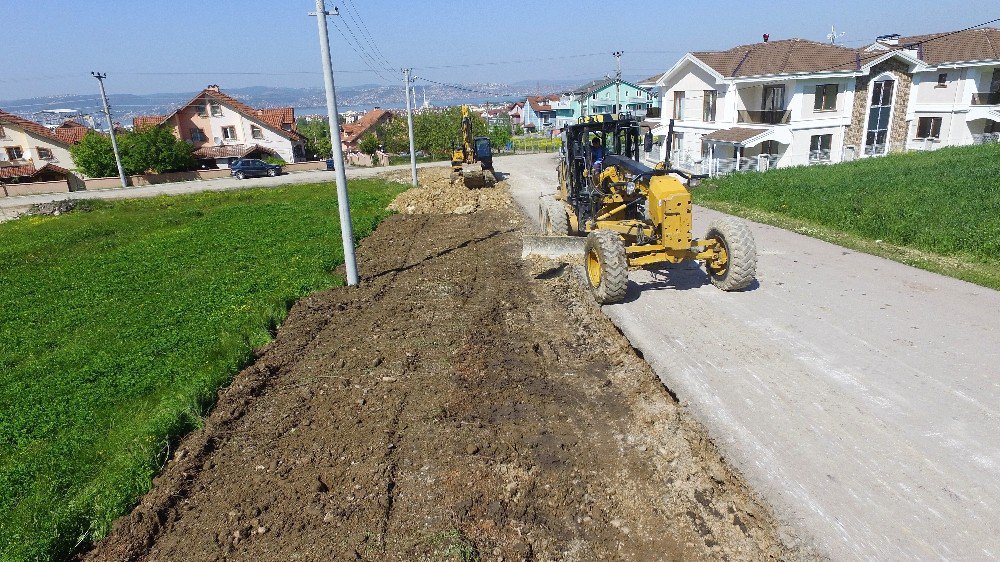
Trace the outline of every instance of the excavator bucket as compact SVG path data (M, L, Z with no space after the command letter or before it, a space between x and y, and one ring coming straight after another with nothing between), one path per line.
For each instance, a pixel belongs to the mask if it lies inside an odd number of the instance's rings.
M586 238L577 236L559 236L529 235L525 234L523 238L522 251L522 260L531 256L538 256L560 261L575 262L583 262Z
M464 186L471 189L486 187L493 187L496 183L496 179L494 175L491 171L487 170L464 168L460 175Z

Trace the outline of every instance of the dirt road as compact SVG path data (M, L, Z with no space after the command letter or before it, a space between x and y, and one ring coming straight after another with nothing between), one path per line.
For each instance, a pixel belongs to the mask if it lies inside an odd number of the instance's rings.
M822 552L836 559L995 559L1000 557L1000 366L1000 293L766 225L752 224L759 251L759 285L743 293L724 293L707 284L701 270L690 268L632 273L627 303L603 308L692 414L705 425L723 452L789 523L811 535ZM555 188L554 158L540 156L507 163L514 198L535 217L538 195ZM702 235L716 212L695 208L695 235Z
M519 219L508 199L486 190L470 195L467 191L435 204L426 192L406 195L397 206L404 212L385 221L358 251L363 284L313 295L296 304L275 339L221 396L204 429L185 438L150 493L85 560L637 560L749 560L795 558L809 554L782 546L774 519L730 471L699 426L686 415L615 328L581 292L576 276L558 264L520 262ZM429 208L454 210L455 214L422 214Z

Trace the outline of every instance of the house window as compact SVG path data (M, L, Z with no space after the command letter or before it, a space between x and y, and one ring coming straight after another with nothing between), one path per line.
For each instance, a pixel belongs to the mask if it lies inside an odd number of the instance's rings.
M237 139L235 126L227 126L222 128L222 134L224 139L229 140L235 140Z
M221 106L217 104L211 104L211 115L216 117L220 117L223 115Z
M716 119L717 95L717 91L713 90L704 90L703 107L703 121L710 122L714 122Z
M765 155L775 155L779 153L779 149L777 141L772 140L768 140L761 143L761 147L760 154Z
M679 120L683 120L684 111L685 93L684 91L675 91L674 95L673 118Z
M942 121L942 117L920 117L918 121L916 139L938 139L940 136L940 132Z
M886 154L888 147L888 132L890 124L891 108L894 86L894 80L881 80L873 83L871 90L871 102L867 124L865 144L865 155L877 155Z
M198 116L205 117L208 115L206 109L205 105L196 105L195 107L196 113Z
M764 86L763 91L761 109L764 111L783 111L785 106L785 89L784 85L777 85L775 86Z
M672 152L683 152L684 146L684 133L680 132L674 132L671 147Z
M18 160L23 158L23 153L21 148L17 146L7 147L6 152L8 160Z
M809 162L821 162L830 161L830 157L832 142L832 134L826 134L822 135L815 135L811 136Z
M938 76L936 87L940 87L942 88L947 86L947 73L940 73Z
M251 135L253 139L264 139L263 132L261 128L255 125L251 125L250 130L251 128Z
M37 147L38 154L40 159L50 160L54 158L52 151L48 148L44 147Z
M3 126L1 124L0 127L0 139L6 139L7 137L6 132Z
M822 85L817 85L815 91L814 111L831 111L836 110L836 103L839 90L838 84L824 84Z
M190 139L195 142L202 142L206 140L203 130L199 128L190 128Z

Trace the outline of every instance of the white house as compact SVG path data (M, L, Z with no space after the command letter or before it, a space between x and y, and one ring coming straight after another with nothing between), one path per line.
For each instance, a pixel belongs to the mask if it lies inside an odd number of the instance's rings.
M687 53L657 81L663 110L654 135L668 135L668 122L673 117L672 164L705 173L837 162L895 151L980 142L994 138L1000 116L996 93L1000 82L995 72L1000 65L1000 30L991 28L913 37L883 36L867 48L855 49L798 39L762 42L721 51ZM664 142L659 158L666 158Z
M69 152L69 146L80 139L77 135L64 129L50 129L42 125L6 112L0 111L0 182L8 183L57 180L70 178L69 170L75 167Z
M218 85L210 85L181 108L166 116L141 116L134 118L133 124L136 128L159 125L168 125L177 137L190 143L195 147L194 155L205 164L225 167L238 158L277 155L287 162L301 161L305 156L305 139L297 132L293 108L255 109L220 91Z

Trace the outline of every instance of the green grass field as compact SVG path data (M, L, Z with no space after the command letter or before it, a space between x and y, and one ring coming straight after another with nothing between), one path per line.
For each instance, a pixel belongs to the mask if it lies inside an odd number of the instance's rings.
M516 137L512 139L512 143L515 153L520 152L554 152L558 151L561 145L561 141L559 137L554 138L534 137Z
M333 186L314 184L264 190L250 190L114 202L92 201L90 212L74 212L58 217L30 217L0 225L0 302L5 303L0 321L0 537L0 561L63 559L80 544L105 534L114 518L126 511L147 488L164 461L170 441L197 426L219 388L251 360L253 349L267 342L293 302L304 294L343 283L331 270L343 262ZM385 207L405 185L358 179L350 184L356 237L367 236L386 214Z
M893 155L834 165L781 169L760 173L741 173L707 181L693 193L696 203L756 220L799 231L847 246L1000 290L1000 144L988 145L941 149L936 151Z

